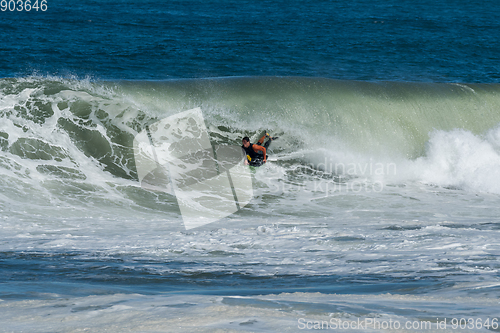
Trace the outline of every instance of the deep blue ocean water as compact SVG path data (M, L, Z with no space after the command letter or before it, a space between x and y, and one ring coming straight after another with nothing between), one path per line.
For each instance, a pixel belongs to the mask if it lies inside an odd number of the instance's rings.
M446 318L449 331L459 330L452 319L474 321L467 331L497 331L500 290L500 24L500 3L496 1L325 0L311 1L183 0L161 1L76 1L47 0L47 11L9 11L10 1L0 2L0 38L0 319L2 332L66 332L83 330L121 332L251 332L302 331L300 318L310 322L366 319L432 324L416 331L441 331L437 325ZM243 135L255 140L264 129L281 138L270 146L270 162L252 173L254 195L250 203L234 214L205 226L186 231L175 195L142 189L133 150L134 138L158 120L200 106L212 144L239 145ZM384 328L352 328L346 331L392 331Z
M500 7L496 1L432 1L390 0L373 2L367 0L345 1L222 1L218 0L198 1L185 0L163 1L81 1L70 4L64 1L50 0L47 12L1 12L0 32L2 61L0 68L0 77L15 77L34 74L85 77L104 80L126 79L131 80L244 76L301 76L359 80L431 81L444 82L499 82L498 55L500 51L499 22Z

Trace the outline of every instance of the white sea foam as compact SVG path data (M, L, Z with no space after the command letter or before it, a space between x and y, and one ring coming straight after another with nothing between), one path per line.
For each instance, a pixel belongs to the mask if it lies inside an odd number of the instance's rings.
M321 327L326 330L338 330L340 325L344 325L343 332L395 332L394 325L407 326L410 331L441 332L456 329L460 320L468 322L469 318L476 324L497 318L498 300L484 296L472 298L443 296L373 295L332 295L317 293L283 293L257 296L165 295L117 294L67 298L62 295L46 295L44 300L8 301L0 302L2 329L7 332L14 331L46 332L48 326L54 331L67 332L85 331L128 332L213 332L221 331L236 332L299 332ZM467 328L467 332L485 332L490 331L481 325Z
M498 139L500 135L500 128L496 127L487 132L484 136L475 135L468 131L463 130L443 131L436 131L431 134L425 157L419 158L415 163L415 167L421 170L419 175L423 182L444 187L453 187L469 191L500 194L500 147Z
M482 316L491 316L497 304L491 295L498 293L498 226L500 183L500 128L485 129L482 124L471 129L448 127L419 133L413 141L392 113L382 129L383 119L375 119L367 127L360 123L350 130L339 123L362 119L351 109L339 118L313 109L316 120L333 126L323 130L306 118L307 102L292 108L285 100L275 113L245 106L246 99L220 93L221 101L186 99L184 93L168 102L169 109L162 113L160 97L168 93L134 86L103 88L97 83L54 80L64 87L45 97L41 89L27 87L6 96L2 90L0 138L0 252L13 267L9 274L27 261L36 272L65 277L51 286L48 280L45 295L29 282L9 286L0 316L7 330L41 330L50 326L59 331L106 328L111 331L175 331L178 327L193 331L235 330L242 331L297 330L297 319L358 318L362 316L411 320L420 316L400 312L404 306L436 316L467 315L474 306ZM244 135L257 136L268 124L282 137L271 145L271 161L253 173L255 196L244 209L215 223L189 231L184 230L175 196L140 189L127 143L147 123L182 108L202 105L211 139L222 144L236 143ZM320 295L312 293L249 297L143 295L133 286L149 284L140 279L161 279L177 274L185 289L197 284L195 275L213 276L212 284L220 279L230 285L224 278L239 276L266 279L263 288L310 288L342 292L350 287L358 296ZM80 278L101 281L125 276L140 280L120 287L110 283L83 291L83 297L62 293L56 283L80 284ZM373 295L391 290L404 288L421 296ZM44 79L27 80L18 84L50 86ZM257 288L256 283L241 279L242 288ZM411 130L428 128L419 117ZM362 150L358 141L367 136L373 140ZM406 139L400 144L391 134L397 126L397 135ZM50 108L28 108L36 102ZM306 282L293 284L294 275ZM258 107L268 100L255 98ZM112 295L100 295L108 287ZM34 115L42 116L43 120L29 118ZM26 106L33 114L24 113Z

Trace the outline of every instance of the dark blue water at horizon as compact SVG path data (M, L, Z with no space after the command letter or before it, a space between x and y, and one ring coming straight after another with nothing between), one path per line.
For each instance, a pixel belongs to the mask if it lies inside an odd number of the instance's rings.
M500 51L500 3L493 1L432 1L390 0L375 2L366 0L348 1L244 1L218 0L130 1L83 1L72 3L56 0L47 0L47 12L0 12L0 77L21 77L29 75L46 75L86 77L101 80L163 80L167 79L239 76L305 76L352 80L378 80L440 82L500 82L498 55Z

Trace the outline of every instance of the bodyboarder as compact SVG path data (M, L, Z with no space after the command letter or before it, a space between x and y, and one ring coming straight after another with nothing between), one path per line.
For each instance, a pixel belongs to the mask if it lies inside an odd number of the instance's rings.
M267 150L269 146L272 141L277 139L279 137L270 137L269 133L265 133L259 140L256 144L250 143L250 139L247 137L242 138L242 147L246 155L245 165L256 166L260 166L265 163L266 163L267 159ZM263 145L264 141L267 137L269 140Z

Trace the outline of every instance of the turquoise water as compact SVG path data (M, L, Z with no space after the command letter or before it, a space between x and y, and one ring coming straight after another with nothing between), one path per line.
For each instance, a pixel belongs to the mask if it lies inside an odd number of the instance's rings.
M101 2L85 1L75 4L51 1L46 12L1 12L0 125L0 321L4 332L134 331L149 332L251 332L302 331L326 320L333 331L340 320L412 323L412 329L352 326L345 331L446 331L439 326L445 319L447 331L463 331L453 319L475 321L466 331L497 331L499 296L500 93L497 58L499 33L497 15L500 8L495 2L465 2L447 3L386 1L375 4L366 1L262 2L240 1ZM176 197L169 193L149 191L141 187L133 148L134 137L159 120L199 106L212 145L238 145L244 135L256 141L264 129L281 138L271 144L268 164L252 172L253 199L237 212L215 222L186 231Z

